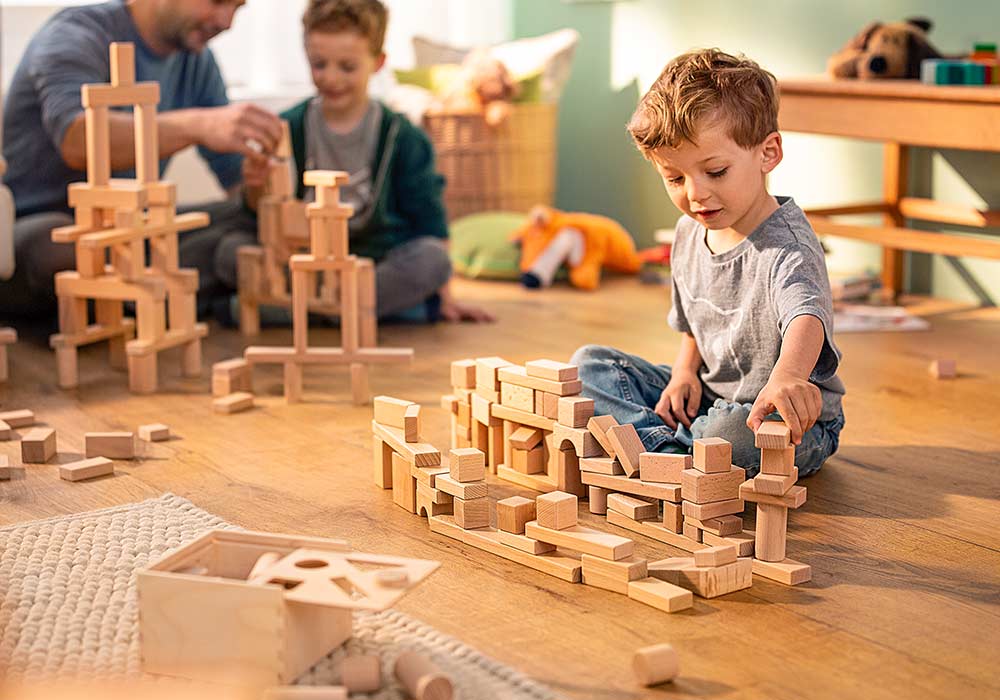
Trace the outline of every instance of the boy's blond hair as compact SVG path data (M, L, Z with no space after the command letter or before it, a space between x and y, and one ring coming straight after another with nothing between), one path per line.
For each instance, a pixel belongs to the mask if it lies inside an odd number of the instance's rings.
M746 56L733 56L716 49L704 49L683 54L670 61L649 90L640 101L627 127L638 148L647 159L660 147L674 148L684 141L694 143L702 119L708 116L718 116L728 124L730 139L747 150L762 143L769 134L777 130L778 100L775 77Z
M388 9L378 0L310 0L302 18L304 33L316 32L331 33L346 31L353 31L368 39L372 53L377 56L382 53L388 19Z

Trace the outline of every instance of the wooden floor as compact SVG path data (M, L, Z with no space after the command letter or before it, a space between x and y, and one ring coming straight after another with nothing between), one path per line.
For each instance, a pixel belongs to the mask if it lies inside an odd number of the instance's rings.
M844 353L847 422L839 452L807 485L810 500L789 518L789 556L813 564L813 583L792 589L756 578L752 589L709 601L697 599L693 610L669 616L619 595L554 579L430 533L425 522L393 505L390 495L371 484L369 409L351 407L345 375L319 369L306 373L306 403L288 407L281 401L279 371L257 370L258 409L228 418L212 414L207 380L178 380L175 357L161 361L162 393L147 398L128 395L124 376L107 370L102 350L88 349L81 359L81 387L66 393L54 386L54 358L41 341L23 341L12 349L12 380L0 393L4 409L28 407L57 431L61 462L79 454L85 430L132 429L145 422L168 422L179 439L144 447L146 459L120 465L116 477L75 484L59 480L55 465L31 466L22 477L0 484L0 525L105 507L174 492L234 523L253 529L347 538L359 549L437 559L444 567L398 607L571 697L604 700L647 697L778 698L983 698L1000 696L997 660L1000 642L1000 318L997 310L964 310L948 304L922 303L917 309L931 317L933 329L926 333L845 335L837 339ZM447 417L437 401L448 389L448 362L463 357L497 355L519 362L539 357L566 359L580 343L610 344L669 363L679 339L665 324L669 296L664 289L613 279L594 295L563 289L529 293L509 284L460 283L462 296L487 302L501 320L496 326L389 327L382 332L383 345L413 345L417 359L413 369L386 369L372 378L372 390L424 403L424 438L447 447ZM629 662L634 648L661 641L674 643L681 657L681 677L671 686L643 691L633 681ZM240 354L244 340L235 332L213 329L205 347L205 364ZM934 381L925 370L932 357L957 357L962 376L954 381ZM672 548L640 537L639 555L672 556ZM519 488L491 481L491 499L520 493ZM266 331L266 343L288 344L288 330ZM313 342L332 342L336 331L316 330ZM0 445L19 464L17 442Z

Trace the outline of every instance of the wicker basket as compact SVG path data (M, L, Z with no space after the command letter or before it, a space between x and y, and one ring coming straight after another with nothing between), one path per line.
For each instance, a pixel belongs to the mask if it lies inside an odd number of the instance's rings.
M485 211L527 212L535 204L552 204L554 195L558 105L554 103L513 104L508 118L496 127L489 127L480 114L427 114L423 124L435 147L439 171L445 176L447 182L444 195L449 221L473 213Z

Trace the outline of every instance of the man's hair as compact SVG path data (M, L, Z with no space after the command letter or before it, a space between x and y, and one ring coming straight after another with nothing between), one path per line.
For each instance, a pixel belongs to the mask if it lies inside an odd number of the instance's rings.
M302 18L304 33L319 32L332 33L346 31L353 31L368 39L373 55L382 54L388 18L388 10L379 0L310 0Z
M746 57L729 55L718 49L704 49L683 54L670 61L639 103L627 127L639 150L647 157L661 147L675 148L683 141L694 143L701 120L707 117L716 117L725 121L728 126L730 138L742 148L748 149L758 145L771 133L777 130L778 98L774 76Z

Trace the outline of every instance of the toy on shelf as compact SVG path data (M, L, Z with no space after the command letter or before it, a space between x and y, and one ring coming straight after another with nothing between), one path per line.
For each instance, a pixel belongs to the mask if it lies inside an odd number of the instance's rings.
M134 46L130 43L110 44L111 84L85 84L81 90L87 133L87 182L69 185L68 204L75 209L75 224L52 230L52 241L75 244L76 269L55 274L55 288L59 306L59 333L49 339L56 354L60 387L71 388L78 385L77 350L79 346L107 340L110 347L110 364L117 368L128 367L130 391L149 394L157 390L157 359L159 351L182 346L181 370L186 377L201 374L201 340L207 333L207 326L196 322L197 270L178 267L178 232L206 226L209 218L205 213L175 214L176 193L174 185L159 180L159 156L156 111L160 86L154 82L135 83ZM132 106L135 132L135 180L110 179L110 107ZM123 305L127 300L135 304L135 320L123 319ZM89 323L88 304L93 300L96 322Z
M973 52L965 59L927 59L921 63L920 79L924 84L937 85L1000 85L1000 62L995 43L976 43Z
M910 18L903 22L885 23L875 21L868 24L843 47L827 60L827 71L833 78L855 78L863 80L898 79L917 79L921 77L921 62L925 59L940 59L943 55L928 42L927 35L933 25L927 18Z
M340 203L338 189L348 181L348 173L336 171L307 171L304 175L305 184L316 188L316 201L306 207L309 226L309 253L291 254L287 261L290 272L293 339L293 347L250 346L243 352L247 364L226 371L235 376L241 376L249 384L249 368L256 364L282 364L284 368L284 395L289 404L301 400L303 366L313 364L350 365L352 392L355 403L362 404L369 400L368 364L412 362L412 348L378 348L376 335L374 271L371 261L348 253L348 220L353 213L352 208ZM325 310L340 314L341 347L308 347L308 313L317 288ZM241 265L241 290L261 290L262 279L255 276L262 269L269 270L281 290L286 283L282 271L272 268L268 255L278 256L278 250L267 247L263 253L244 250ZM256 305L261 299L245 297L241 291L241 319L245 320L244 329L256 328ZM218 368L217 364L213 369L213 394ZM238 361L230 360L223 364L227 367Z
M522 283L529 288L550 286L558 269L565 263L569 269L569 279L573 286L588 290L596 289L600 282L602 268L633 275L640 270L642 263L636 251L633 239L624 228L610 218L592 214L565 212L546 206L537 206L532 209L524 226L511 235L511 239L521 245L521 259Z
M177 549L137 573L139 622L143 671L151 673L261 687L288 684L352 636L352 610L386 610L439 567L436 561L353 552L345 541L254 532L214 530Z

